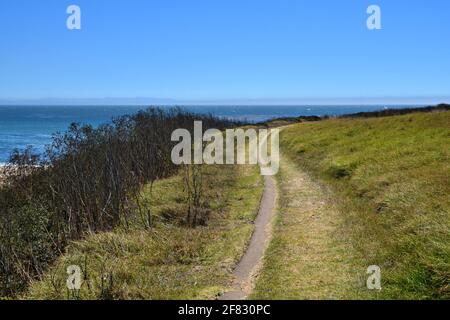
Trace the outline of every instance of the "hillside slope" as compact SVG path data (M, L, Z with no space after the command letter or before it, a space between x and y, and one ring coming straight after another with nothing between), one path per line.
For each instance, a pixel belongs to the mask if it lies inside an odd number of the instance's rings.
M308 237L309 232L299 224L311 223L305 215L310 213L301 202L305 200L301 193L281 192L285 199L280 202L280 216L255 296L266 298L276 297L281 298L303 297L362 298L427 299L450 298L450 119L450 111L379 118L357 119L333 119L312 123L303 123L290 126L281 133L281 150L289 159L281 164L280 188L292 188L292 183L286 184L287 179L292 179L292 174L282 174L292 169L285 166L292 161L300 172L305 172L314 180L322 184L324 190L330 189L330 193L322 192L327 203L333 204L340 213L332 217L334 231L324 238L330 243L322 243L323 251L315 242L323 230L317 230L315 237ZM301 256L312 247L315 259L313 269L332 274L328 261L334 260L344 270L349 268L350 280L346 280L345 275L335 280L325 277L309 281L317 286L315 291L304 287L308 282L292 279L292 271L281 266L297 261L298 277L305 277L311 261L301 262ZM366 268L371 265L380 265L382 274L382 291L370 292L365 288ZM331 286L341 280L352 285L343 287L339 294L318 289L323 279L332 281ZM277 295L276 286L279 281L283 284ZM347 246L350 250L338 251L341 245ZM312 210L319 210L316 202ZM330 216L330 210L321 213ZM265 291L275 289L272 295ZM334 258L329 252L337 254Z
M243 254L252 234L254 227L253 222L257 213L263 189L263 183L257 166L207 166L204 173L205 199L208 204L209 218L206 225L193 228L186 226L184 222L187 210L182 174L168 179L158 181L152 186L147 186L142 192L141 207L152 212L152 228L148 229L145 221L147 217L136 216L129 226L122 225L112 232L94 234L81 241L74 242L68 247L66 252L44 276L41 281L34 282L25 298L32 299L213 299L218 295L230 289L233 281L232 270ZM80 292L68 292L66 285L67 275L66 270L71 264L81 267L83 280Z

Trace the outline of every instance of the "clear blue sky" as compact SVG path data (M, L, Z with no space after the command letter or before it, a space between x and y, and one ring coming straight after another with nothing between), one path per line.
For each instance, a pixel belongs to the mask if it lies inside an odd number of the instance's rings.
M0 0L0 99L30 99L50 97L79 98L123 97L153 97L191 100L238 99L268 99L297 98L450 96L450 0L306 0L71 0ZM66 8L71 4L80 5L82 12L82 31L69 31L66 27ZM372 32L366 28L366 9L371 4L378 4L382 10L382 30Z

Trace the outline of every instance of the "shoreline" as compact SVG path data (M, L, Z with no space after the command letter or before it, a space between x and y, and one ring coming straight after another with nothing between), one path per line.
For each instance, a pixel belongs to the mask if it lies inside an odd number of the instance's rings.
M111 118L134 114L140 110L145 110L150 106L142 105L138 108L120 107L110 109L100 106L94 106L90 109L82 108L64 108L60 106L56 108L50 108L42 106L22 106L18 108L0 108L0 162L0 167L9 160L10 152L15 148L24 149L29 145L33 145L33 152L42 153L46 151L46 146L52 143L52 137L54 133L59 132L63 133L67 131L71 123L89 124L95 127L105 123L111 123ZM210 106L179 106L197 115L205 115L212 114L219 118L234 120L252 125L258 125L278 120L291 119L296 122L312 120L320 118L347 116L362 113L369 113L393 112L406 108L417 110L421 108L426 108L427 104L402 104L388 105L384 104L366 105L353 105L349 104L335 105L282 105L248 106L230 105L226 107ZM20 121L22 127L27 128L26 132L16 127L10 120ZM10 140L9 136L18 134L17 138ZM61 119L61 112L65 116Z
M6 165L2 164L0 164L0 186L2 185L3 181L6 177L5 171Z

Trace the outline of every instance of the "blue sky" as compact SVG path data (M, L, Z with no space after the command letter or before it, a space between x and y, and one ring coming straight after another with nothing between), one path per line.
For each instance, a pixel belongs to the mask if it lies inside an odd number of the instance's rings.
M345 0L341 1L329 0L113 0L0 0L0 99L33 99L53 97L63 98L142 97L172 98L179 101L246 100L272 101L283 99L297 100L312 98L333 100L345 97L362 98L409 97L450 97L450 1L446 0ZM66 8L72 4L80 5L82 14L82 30L72 32L66 28ZM382 12L382 30L369 31L366 26L366 8L372 4L380 5Z

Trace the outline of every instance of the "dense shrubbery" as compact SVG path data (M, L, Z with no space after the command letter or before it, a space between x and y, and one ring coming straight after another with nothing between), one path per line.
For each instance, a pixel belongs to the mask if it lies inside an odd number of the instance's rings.
M414 113L426 113L430 112L449 111L450 109L450 105L446 104L440 104L436 106L431 106L416 108L400 108L388 109L377 111L367 112L363 112L341 116L341 118L366 118L381 117L385 117L403 115Z
M440 104L435 106L420 107L414 108L390 108L376 111L362 112L350 114L346 114L336 117L339 118L373 118L394 116L410 114L414 113L418 113L441 112L450 110L450 104ZM310 116L288 117L275 118L264 122L259 123L256 125L262 125L272 127L283 126L296 123L303 122L314 122L335 118L334 116L325 115L323 116Z
M178 169L170 160L172 146L171 135L176 128L184 128L193 131L194 120L203 120L203 129L214 128L223 129L237 124L232 122L215 118L211 116L199 116L176 109L165 111L158 109L149 109L130 116L123 116L97 128L86 125L72 124L66 133L55 135L52 144L43 155L34 155L29 148L23 151L16 150L11 156L11 164L7 169L7 178L0 190L0 296L14 295L26 288L28 282L42 273L46 268L61 252L70 240L79 239L88 233L109 230L122 222L127 225L129 215L137 209L136 204L142 185L173 174Z

